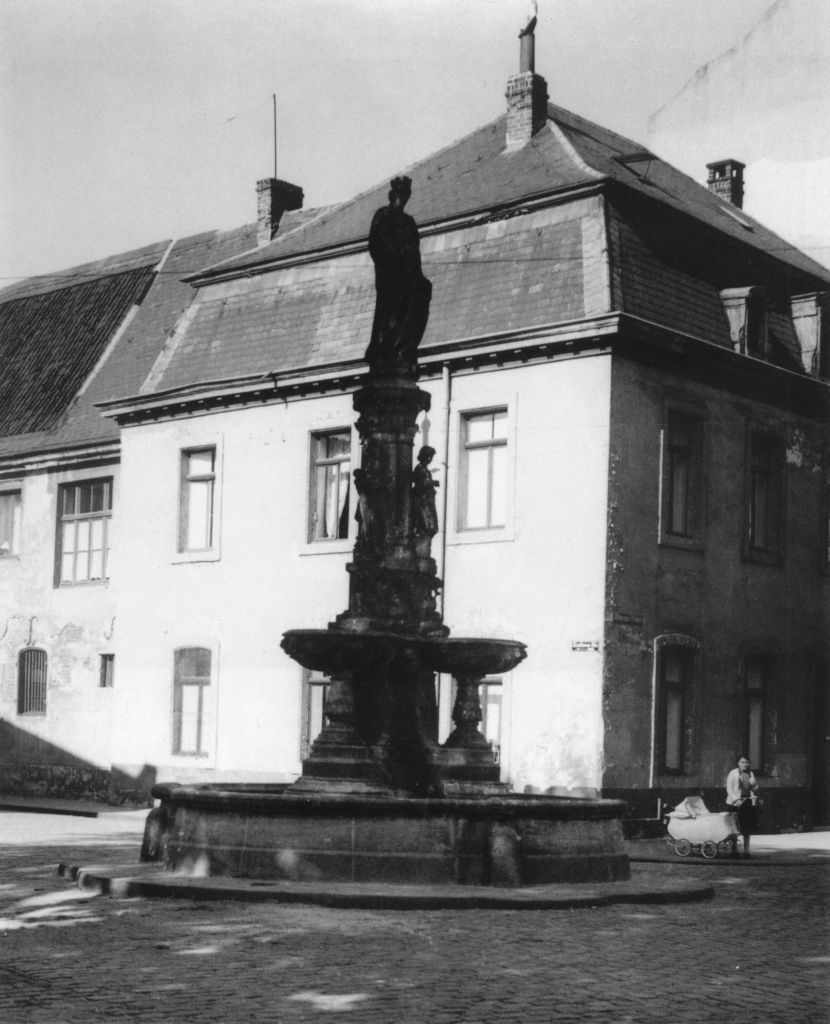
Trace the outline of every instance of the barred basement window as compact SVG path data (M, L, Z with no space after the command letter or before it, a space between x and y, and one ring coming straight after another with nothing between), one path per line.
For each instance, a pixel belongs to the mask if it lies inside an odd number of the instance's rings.
M45 651L35 648L28 648L20 652L18 659L18 684L17 711L18 715L45 715L46 711L47 663L47 655Z
M110 545L110 528L112 512L112 478L64 485L59 490L59 516L57 582L62 585L101 581L108 578L108 561Z

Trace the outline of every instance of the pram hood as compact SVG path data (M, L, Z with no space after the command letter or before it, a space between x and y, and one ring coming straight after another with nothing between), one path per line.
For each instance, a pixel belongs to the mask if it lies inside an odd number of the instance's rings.
M708 815L711 813L706 806L702 797L696 795L692 795L687 797L677 805L673 811L669 812L668 816L674 818L692 819Z

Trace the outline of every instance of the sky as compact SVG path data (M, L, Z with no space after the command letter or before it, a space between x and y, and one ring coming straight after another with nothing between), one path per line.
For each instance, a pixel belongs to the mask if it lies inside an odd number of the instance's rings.
M506 78L518 69L518 32L527 20L528 0L0 0L0 283L65 268L169 238L248 223L256 219L255 181L274 174L273 95L277 98L277 176L304 187L306 208L341 201L381 182L503 113ZM772 0L539 0L535 69L547 79L551 101L643 143L649 117L679 91L700 66L739 42L772 4Z

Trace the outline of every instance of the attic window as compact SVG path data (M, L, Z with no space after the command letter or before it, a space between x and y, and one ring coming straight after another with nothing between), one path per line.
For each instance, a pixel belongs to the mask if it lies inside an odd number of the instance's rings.
M727 319L734 352L766 359L769 355L768 316L768 303L765 293L759 286L741 288L727 289L720 292L720 296Z
M630 154L615 156L613 159L635 176L641 182L647 184L653 184L649 179L649 175L652 163L656 158L653 154L647 151L639 151ZM645 169L641 171L639 168L635 168L634 164L645 164Z
M753 232L755 231L754 225L743 216L734 208L722 205L718 207L720 213L739 223L745 230Z

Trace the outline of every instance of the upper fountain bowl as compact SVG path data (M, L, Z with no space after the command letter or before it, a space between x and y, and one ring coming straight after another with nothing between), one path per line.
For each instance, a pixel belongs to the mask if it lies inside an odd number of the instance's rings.
M296 629L285 632L281 645L286 653L303 666L330 675L368 667L387 659L398 649L407 648L418 652L424 664L431 670L452 675L478 678L511 670L526 657L526 646L518 641L488 638L428 638L376 632L352 633L336 630Z
M525 659L527 651L526 645L518 641L489 638L441 638L424 640L424 660L430 669L457 677L462 676L477 678L509 671Z

